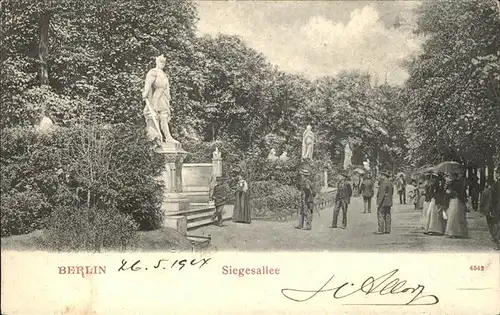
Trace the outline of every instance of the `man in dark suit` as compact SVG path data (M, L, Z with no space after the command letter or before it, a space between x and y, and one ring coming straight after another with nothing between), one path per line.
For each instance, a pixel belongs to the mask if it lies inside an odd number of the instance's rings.
M374 184L369 175L367 174L362 182L360 186L360 193L363 197L364 205L364 212L362 213L371 213L371 204L372 198L374 194Z
M387 172L381 172L382 178L379 184L377 195L377 211L378 227L378 231L374 234L390 234L391 228L391 208L393 204L393 185L389 179L391 175Z
M480 201L479 210L482 214L486 215L487 224L494 243L496 244L496 250L500 250L500 165L496 170L496 182L482 193Z
M222 177L216 177L216 184L213 190L212 194L211 199L213 199L215 203L215 212L212 216L212 220L215 220L217 217L217 225L221 227L223 226L223 212L230 189L228 185Z
M337 221L340 209L342 212L342 228L345 229L347 225L347 211L351 196L352 196L352 190L351 185L347 181L348 175L345 171L341 173L342 178L340 182L339 182L337 186L337 190L335 198L335 210L334 210L331 228L337 228Z
M313 186L314 186L310 177L311 174L309 170L304 169L300 171L301 179L300 178L301 199L301 207L300 212L299 225L295 228L306 230L311 230L312 226L313 215L314 203L314 198L316 194L316 191Z

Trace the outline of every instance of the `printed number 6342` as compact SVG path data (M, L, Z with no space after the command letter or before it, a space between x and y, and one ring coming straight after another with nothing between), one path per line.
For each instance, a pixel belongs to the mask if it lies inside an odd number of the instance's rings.
M485 267L483 266L475 265L471 265L470 268L471 271L484 271L485 269Z

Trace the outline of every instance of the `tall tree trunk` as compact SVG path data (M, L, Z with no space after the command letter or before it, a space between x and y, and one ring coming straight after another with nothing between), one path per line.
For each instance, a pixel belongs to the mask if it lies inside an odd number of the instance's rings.
M40 37L39 44L38 54L40 66L39 73L39 81L41 86L45 85L49 85L49 77L48 66L47 62L49 51L49 34L50 16L50 12L47 10L43 10L40 17L39 24L39 33Z
M40 11L39 26L39 45L38 49L39 67L39 78L40 86L49 86L49 73L48 66L49 44L49 29L51 13L51 0L44 0L42 7ZM41 108L41 120L37 124L40 131L45 131L49 129L53 124L52 120L47 116L45 103L42 101Z
M494 155L492 151L488 156L487 159L487 167L488 169L487 182L490 187L494 182L494 166L495 168L493 156L494 158Z

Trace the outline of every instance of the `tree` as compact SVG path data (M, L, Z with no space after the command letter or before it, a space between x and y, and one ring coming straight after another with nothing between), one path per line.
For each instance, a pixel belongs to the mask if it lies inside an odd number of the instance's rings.
M475 1L443 1L423 3L419 11L418 33L428 36L421 54L409 62L410 77L406 86L411 116L411 159L416 162L430 163L445 159L456 160L470 165L484 166L485 161L490 161L500 147L500 67L498 61L500 57L500 43L497 32L500 28L500 18L497 7L493 1Z

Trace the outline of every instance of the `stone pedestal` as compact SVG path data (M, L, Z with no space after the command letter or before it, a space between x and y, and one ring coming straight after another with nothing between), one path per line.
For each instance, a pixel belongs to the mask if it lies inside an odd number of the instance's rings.
M174 229L185 235L187 234L187 217L185 216L166 216L164 222L164 226Z
M182 167L183 161L186 156L187 152L183 150L180 143L175 140L171 140L164 143L162 147L156 150L157 152L166 155L166 169L161 176L165 184L164 200L162 206L164 212L166 217L178 211L188 210L190 205L188 199L183 192L182 173Z

